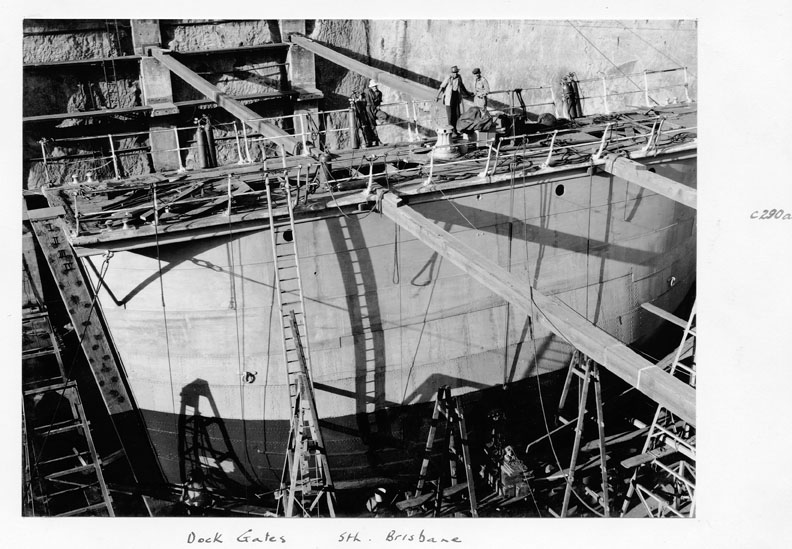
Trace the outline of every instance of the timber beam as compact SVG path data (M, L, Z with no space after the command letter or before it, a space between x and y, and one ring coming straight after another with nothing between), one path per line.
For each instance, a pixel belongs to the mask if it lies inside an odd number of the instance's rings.
M391 74L361 62L299 34L293 33L287 38L291 43L297 45L338 65L353 71L388 87L413 97L419 100L434 101L437 96L437 90L433 88Z
M254 131L267 138L273 139L277 145L283 146L285 151L293 156L300 153L302 145L300 140L275 125L260 120L261 116L226 94L179 61L167 50L157 47L152 47L148 50L154 58L165 67L219 106L240 120Z
M694 209L697 209L697 190L650 171L644 165L629 159L611 154L604 158L605 162L602 168L607 172L611 174Z
M555 296L548 296L530 287L527 282L489 260L425 217L409 206L401 204L399 198L389 193L382 198L382 213L476 280L528 314L537 311L548 327L576 348L683 420L695 426L695 389L659 368L629 348L617 339L593 324Z

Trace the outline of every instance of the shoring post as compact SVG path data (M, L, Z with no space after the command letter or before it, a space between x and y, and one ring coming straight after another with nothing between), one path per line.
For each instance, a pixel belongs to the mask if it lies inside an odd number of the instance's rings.
M282 167L285 171L286 167L286 157L285 148L283 144L279 144L280 152L281 153Z
M605 148L610 135L613 124L612 122L608 123L603 133L599 149L597 153L592 157L594 161L599 160Z
M553 104L554 113L557 119L559 116L558 107L556 103L556 99L553 87L552 85L549 87L551 96L551 100Z
M157 182L152 183L153 199L154 218L153 222L154 226L158 226L158 214L157 191Z
M609 487L607 471L606 452L604 428L604 420L600 373L598 365L592 361L591 364L591 371L594 378L595 402L597 415L598 435L600 450L600 461L602 494L602 504L604 511L604 517L610 517Z
M358 139L356 125L356 119L354 109L352 105L350 104L348 119L348 124L350 147L352 149L358 149Z
M299 205L300 199L300 187L301 171L302 165L298 163L297 169L296 180L297 180L295 185L296 195L295 206ZM306 202L307 200L307 188L306 190ZM287 179L288 181L288 176Z
M238 158L238 164L242 165L246 163L242 154L241 144L239 136L239 131L238 126L236 121L234 121L234 127L236 144L237 148Z
M650 108L651 106L649 95L648 79L647 70L644 70L643 72L645 88L644 87L645 97L646 107Z
M659 118L654 118L653 125L649 134L647 138L647 141L642 150L644 153L648 151L653 141L657 126Z
M405 102L406 117L408 136L408 141L413 142L413 137L411 125L410 114L410 104L409 102Z
M418 128L418 118L416 104L416 102L413 98L411 101L412 108L412 116L413 128L415 133L416 141L421 141L420 134Z
M108 138L110 146L111 155L113 163L116 181L121 179L119 169L117 156L116 154L112 135L108 133Z
M47 185L51 183L50 176L48 169L47 157L46 150L46 138L41 138L39 142L41 147L45 177L47 181Z
M75 222L75 230L73 236L79 236L80 230L80 213L78 207L78 189L74 189L73 194L73 206Z
M688 74L687 67L683 67L684 75L684 88L686 100L686 102L690 103L691 99L689 93L689 87Z
M228 199L226 216L229 217L231 216L232 204L232 192L231 173L229 173L227 177L227 201Z
M488 144L488 154L487 159L484 170L478 175L481 177L486 177L488 174L491 161L492 152L494 147L493 148L494 139L491 141L493 142Z
M245 163L249 164L253 163L251 155L249 146L249 142L247 134L247 126L244 124L242 124L243 134L243 139L245 151L246 158Z
M368 157L369 163L369 175L368 180L367 187L364 194L369 196L372 192L373 184L373 164L375 158L373 154L372 156Z
M658 123L657 130L652 140L651 147L654 151L655 156L657 153L657 145L659 141L662 134L662 129L665 119L664 117L660 117L660 119Z
M179 136L177 127L174 127L173 129L175 137L176 147L175 151L177 156L179 167L177 171L179 173L184 173L187 171L183 163L181 155L181 150Z
M428 178L424 181L423 185L428 186L432 184L433 173L434 163L434 154L433 154L436 149L436 145L435 144L432 151L429 155L430 159L430 165L429 174Z
M566 517L567 515L572 488L574 482L575 470L580 449L580 444L582 436L583 424L585 417L586 402L591 376L591 359L585 356L585 370L583 384L579 401L577 422L575 430L575 435L570 464L566 477L566 485L560 517Z
M549 167L553 152L554 144L558 131L559 130L555 130L552 136L549 148L548 155L544 163L540 167L545 168Z
M302 156L308 156L309 154L307 143L306 131L305 116L304 112L297 115L300 123L302 144Z
M610 114L608 103L608 97L607 82L604 72L601 76L603 89L603 99L605 114Z

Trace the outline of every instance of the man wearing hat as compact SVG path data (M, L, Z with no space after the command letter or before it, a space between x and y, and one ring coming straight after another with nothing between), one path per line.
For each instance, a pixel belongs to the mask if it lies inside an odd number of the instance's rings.
M374 141L372 144L376 145L381 144L376 129L379 114L381 117L380 106L382 102L382 92L378 88L378 82L375 80L371 80L368 87L363 94L366 105L366 114L368 121L368 123L374 136Z
M441 85L438 92L437 101L442 97L446 109L448 124L452 126L455 134L457 120L461 111L461 102L463 97L469 97L471 94L465 87L459 74L459 70L457 66L452 66L450 74L446 76Z
M474 68L472 72L475 78L474 85L474 105L485 111L487 106L487 97L490 92L490 88L487 80L482 76L479 68Z

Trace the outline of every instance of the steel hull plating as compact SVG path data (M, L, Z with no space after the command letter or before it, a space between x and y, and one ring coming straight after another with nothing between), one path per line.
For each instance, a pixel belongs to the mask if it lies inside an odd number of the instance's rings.
M376 212L354 216L341 215L300 223L296 228L307 314L312 375L335 479L352 480L412 473L430 401L443 384L470 402L503 386L522 386L536 375L554 372L567 365L572 348L542 324L535 311L535 323ZM228 235L119 253L112 258L104 281L121 306L104 289L99 293L103 310L168 481L181 483L190 468L200 461L233 491L276 487L279 477L290 410L280 343L270 238L266 230L236 233L230 225ZM695 279L695 211L615 177L576 169L560 175L517 178L514 184L423 195L411 205L499 265L525 278L525 283L556 296L623 342L632 343L651 334L660 322L640 307L644 301L674 311ZM697 159L668 157L651 161L658 173L695 188Z

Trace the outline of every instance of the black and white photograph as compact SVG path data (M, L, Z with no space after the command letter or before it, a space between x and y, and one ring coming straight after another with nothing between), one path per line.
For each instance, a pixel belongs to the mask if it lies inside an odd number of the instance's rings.
M667 525L670 537L695 529L687 541L700 543L724 483L732 483L736 507L765 497L759 476L782 471L777 490L791 488L780 456L762 451L765 446L788 452L788 436L754 443L759 461L749 465L751 440L765 429L758 421L786 424L782 395L766 399L738 377L781 386L791 380L759 368L766 358L749 358L756 340L738 330L762 331L762 313L739 311L740 303L773 303L762 280L738 274L753 263L724 238L737 225L757 234L747 248L779 256L774 281L787 269L792 199L775 167L783 158L753 154L764 123L772 133L789 118L776 92L755 81L757 103L723 111L712 107L745 91L706 75L724 37L694 11L580 11L580 16L518 17L471 7L448 15L392 10L372 18L235 18L101 18L87 10L67 17L29 10L5 40L21 58L14 168L5 172L22 180L22 209L13 207L5 238L23 273L7 276L22 293L22 310L9 318L8 370L22 369L8 391L10 424L22 425L9 476L20 487L6 495L17 529L98 530L88 546L68 535L68 546L186 547L209 544L320 547L482 546L511 532L527 541L541 524L543 545L585 524L601 534L627 527L633 539L575 541L609 547L669 545L656 536ZM701 393L697 370L699 290L703 298ZM752 163L766 162L754 192L744 191ZM717 546L753 546L747 527ZM697 471L718 487L697 501ZM789 52L777 52L787 62L766 68L771 75L789 71ZM734 79L756 56L734 57ZM702 419L703 462L697 466L697 422ZM789 538L765 531L755 547ZM14 184L8 182L9 203L19 204ZM771 25L791 27L788 14ZM115 520L125 534L112 541ZM136 529L149 541L133 544Z

